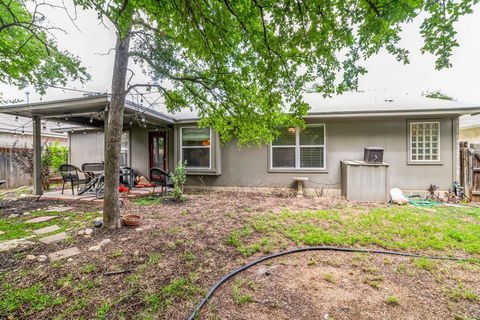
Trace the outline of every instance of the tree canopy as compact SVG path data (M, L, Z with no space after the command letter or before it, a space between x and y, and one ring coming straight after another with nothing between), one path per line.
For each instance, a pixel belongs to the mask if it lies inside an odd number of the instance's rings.
M69 80L79 80L83 82L89 79L86 69L81 66L79 59L68 52L60 50L57 46L51 33L56 28L45 25L46 17L41 13L41 9L46 6L53 7L54 5L44 2L38 3L34 1L11 0L7 1L0 0L0 81L12 85L22 88L30 85L40 92L44 92L48 86L56 84L66 85Z
M183 108L192 108L202 116L201 125L214 127L226 141L236 136L240 143L260 143L272 140L279 125L300 125L309 107L302 100L304 92L313 91L327 95L344 92L357 86L359 77L366 72L360 62L384 49L403 63L408 63L409 51L399 45L403 26L418 16L424 18L419 31L425 41L421 51L435 55L437 69L450 67L450 56L457 45L454 26L461 16L472 12L472 7L478 0L413 1L409 0L302 0L296 1L256 0L222 1L200 0L171 0L167 1L145 0L122 0L112 1L78 0L83 6L93 8L114 23L119 33L124 37L129 31L132 38L130 56L153 79L150 84L133 84L138 87L161 90L169 109L173 111Z

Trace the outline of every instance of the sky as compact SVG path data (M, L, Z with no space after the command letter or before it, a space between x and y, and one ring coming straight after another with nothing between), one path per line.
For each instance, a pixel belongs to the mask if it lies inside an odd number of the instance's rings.
M421 54L422 39L419 33L420 20L416 20L412 23L405 26L402 38L401 45L410 50L410 64L404 65L383 51L363 63L369 72L361 78L359 88L361 90L396 96L405 94L421 96L422 92L439 90L462 102L469 103L480 103L480 42L477 34L480 29L480 3L474 7L474 13L463 18L456 26L460 47L455 49L452 59L453 66L449 69L439 71L435 70L434 57L428 54ZM84 85L71 83L66 87L96 92L109 92L113 66L113 50L108 56L107 52L115 46L115 38L113 28L109 29L99 23L96 12L77 10L76 27L64 12L58 9L45 12L50 24L64 28L69 34L56 33L59 47L79 56L83 64L91 75L93 79ZM29 97L30 102L69 98L81 96L82 93L56 89L49 89L45 96L41 97L31 89L20 90L10 86L0 84L0 90L3 94L3 99L21 99L26 100L26 91L30 92ZM136 80L144 82L148 80L136 69Z

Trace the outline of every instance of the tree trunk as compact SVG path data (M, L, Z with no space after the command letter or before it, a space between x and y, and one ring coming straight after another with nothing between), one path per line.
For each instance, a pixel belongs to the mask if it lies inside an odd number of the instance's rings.
M123 40L120 34L117 37L112 84L112 95L108 113L108 120L106 132L105 149L105 190L104 197L103 218L104 226L109 229L116 229L121 227L121 215L119 201L119 159L121 148L121 141L123 126L124 106L126 95L126 77L128 65L128 59L130 36L128 32Z

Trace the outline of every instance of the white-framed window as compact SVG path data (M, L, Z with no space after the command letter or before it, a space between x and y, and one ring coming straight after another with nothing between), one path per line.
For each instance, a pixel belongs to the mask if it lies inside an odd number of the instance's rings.
M411 121L409 124L409 146L410 162L436 162L440 161L440 122L436 121Z
M180 159L187 162L187 168L200 169L211 169L211 128L183 127L180 130Z
M312 170L325 170L326 166L326 160L325 153L326 147L325 128L325 124L317 124L313 125L309 125L304 128L287 128L281 131L280 135L271 143L270 162L270 169L276 169Z

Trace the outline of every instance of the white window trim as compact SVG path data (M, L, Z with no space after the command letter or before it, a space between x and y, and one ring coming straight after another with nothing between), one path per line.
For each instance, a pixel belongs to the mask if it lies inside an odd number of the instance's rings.
M327 157L326 152L327 148L326 125L324 124L310 124L306 126L309 127L323 126L324 141L324 145L300 145L300 128L295 128L295 145L283 145L273 146L273 140L270 144L270 170L275 171L289 170L302 171L313 171L326 170L327 164ZM300 148L323 148L324 159L323 160L323 167L300 167ZM273 167L273 148L295 148L295 167Z
M441 161L441 125L440 121L410 121L409 124L409 133L408 138L409 142L409 162L412 163L440 163ZM430 160L424 160L426 159L421 160L415 159L417 160L413 160L412 136L412 129L414 124L438 124L438 156L436 160L428 159Z
M187 165L186 168L192 170L200 170L211 169L212 165L212 130L213 129L209 128L209 135L210 145L208 146L183 146L183 129L187 128L188 129L190 128L197 129L200 127L193 126L189 126L187 127L181 127L180 130L180 158L183 164L184 159L183 158L183 150L184 148L189 149L208 148L209 150L209 166L207 167L192 167Z

